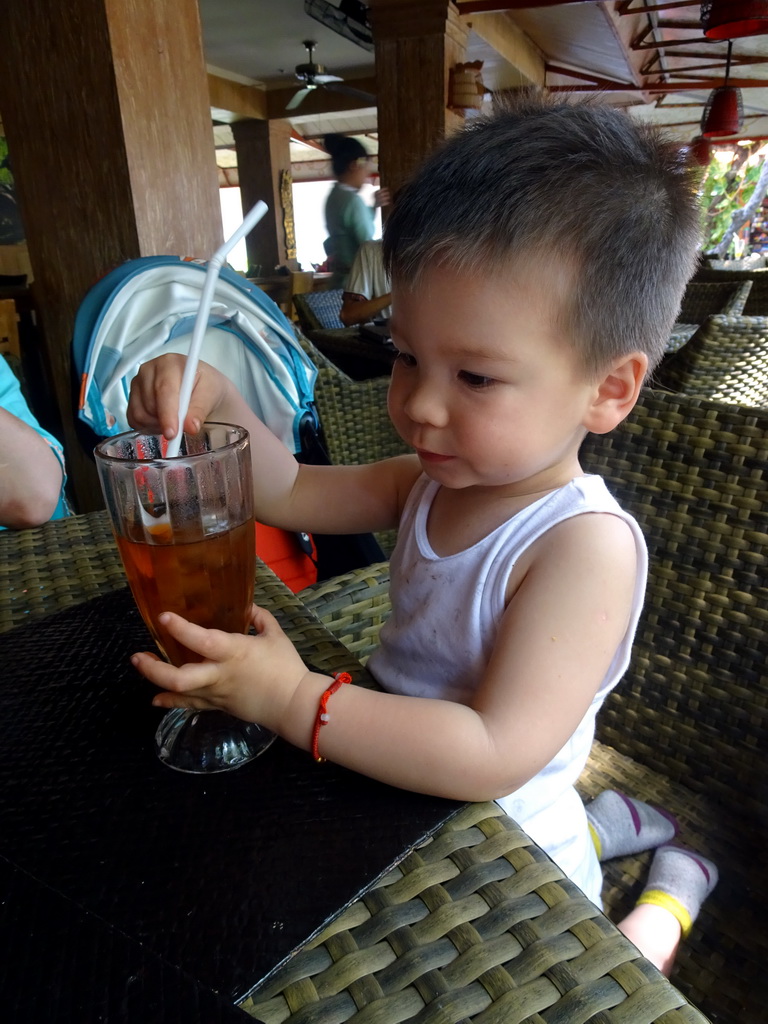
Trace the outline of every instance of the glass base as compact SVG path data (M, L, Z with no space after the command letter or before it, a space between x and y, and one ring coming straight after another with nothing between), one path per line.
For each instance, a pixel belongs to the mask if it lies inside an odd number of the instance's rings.
M249 723L218 710L173 709L164 716L155 734L157 752L161 761L175 770L196 774L208 774L236 769L263 753L275 739L275 734L254 723Z

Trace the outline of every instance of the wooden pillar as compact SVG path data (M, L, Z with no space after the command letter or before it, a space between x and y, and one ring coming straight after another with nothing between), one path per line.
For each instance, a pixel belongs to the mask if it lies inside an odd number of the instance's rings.
M0 103L29 250L47 364L62 418L67 464L79 513L103 506L91 456L78 440L70 351L75 312L92 283L125 259L157 253L208 257L223 241L206 75L197 0L5 0L0 6Z
M298 269L293 238L293 222L292 203L286 214L284 197L280 194L285 181L283 176L291 173L290 145L291 125L286 119L264 120L247 119L233 122L231 126L235 142L241 198L244 213L251 209L261 199L268 205L268 212L246 239L249 266L260 266L264 275L270 274L276 266L285 265L292 269Z
M379 169L382 184L395 191L442 138L464 122L463 114L448 110L449 71L458 62L463 61L469 30L460 17L457 7L448 0L370 0L370 15L375 46L378 115Z

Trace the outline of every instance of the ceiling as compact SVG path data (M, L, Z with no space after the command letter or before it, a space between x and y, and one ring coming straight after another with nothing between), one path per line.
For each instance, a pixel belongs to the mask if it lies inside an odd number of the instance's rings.
M471 28L466 60L483 59L482 79L490 91L518 86L527 81L513 52L510 59L509 39L521 38L528 54L543 62L546 85L601 93L612 102L632 107L632 114L666 125L683 142L697 135L702 112L713 87L723 83L728 43L706 41L700 26L700 5L689 0L583 0L563 4L551 0L460 0L459 9ZM375 76L374 54L311 17L305 10L305 0L199 0L205 56L210 73L264 90L302 86L293 74L294 65L307 60L304 39L316 41L314 60L348 81ZM741 87L744 107L744 136L768 138L768 35L734 40L730 83ZM372 153L377 151L375 106L308 116L298 108L290 117L297 133L310 141L330 130L357 134ZM235 160L227 127L221 127L216 136L221 163ZM316 160L323 155L314 147L297 144L291 148L294 161ZM347 0L312 0L332 13ZM493 46L501 30L502 46ZM493 32L488 31L489 19L493 19Z

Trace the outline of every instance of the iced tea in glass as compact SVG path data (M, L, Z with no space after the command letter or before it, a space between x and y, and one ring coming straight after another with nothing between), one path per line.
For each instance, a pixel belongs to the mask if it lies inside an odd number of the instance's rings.
M252 479L248 432L233 424L206 423L197 435L184 435L179 456L169 459L165 457L167 442L162 436L132 431L103 440L94 451L107 508L132 593L143 619L164 657L175 666L202 659L176 641L157 624L161 611L172 611L199 625L234 632L247 632L255 572L255 536ZM158 755L172 767L191 772L220 771L239 766L263 751L274 737L270 732L217 711L192 711L177 709L166 714L157 733Z

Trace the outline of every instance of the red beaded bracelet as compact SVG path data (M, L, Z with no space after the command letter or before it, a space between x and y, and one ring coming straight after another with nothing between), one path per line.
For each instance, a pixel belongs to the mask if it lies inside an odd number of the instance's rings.
M311 747L312 756L316 762L321 763L327 760L319 754L318 746L319 734L321 727L328 723L329 717L327 710L327 704L330 697L344 684L352 683L352 676L346 672L333 673L334 682L323 692L320 698L318 710L313 729Z

